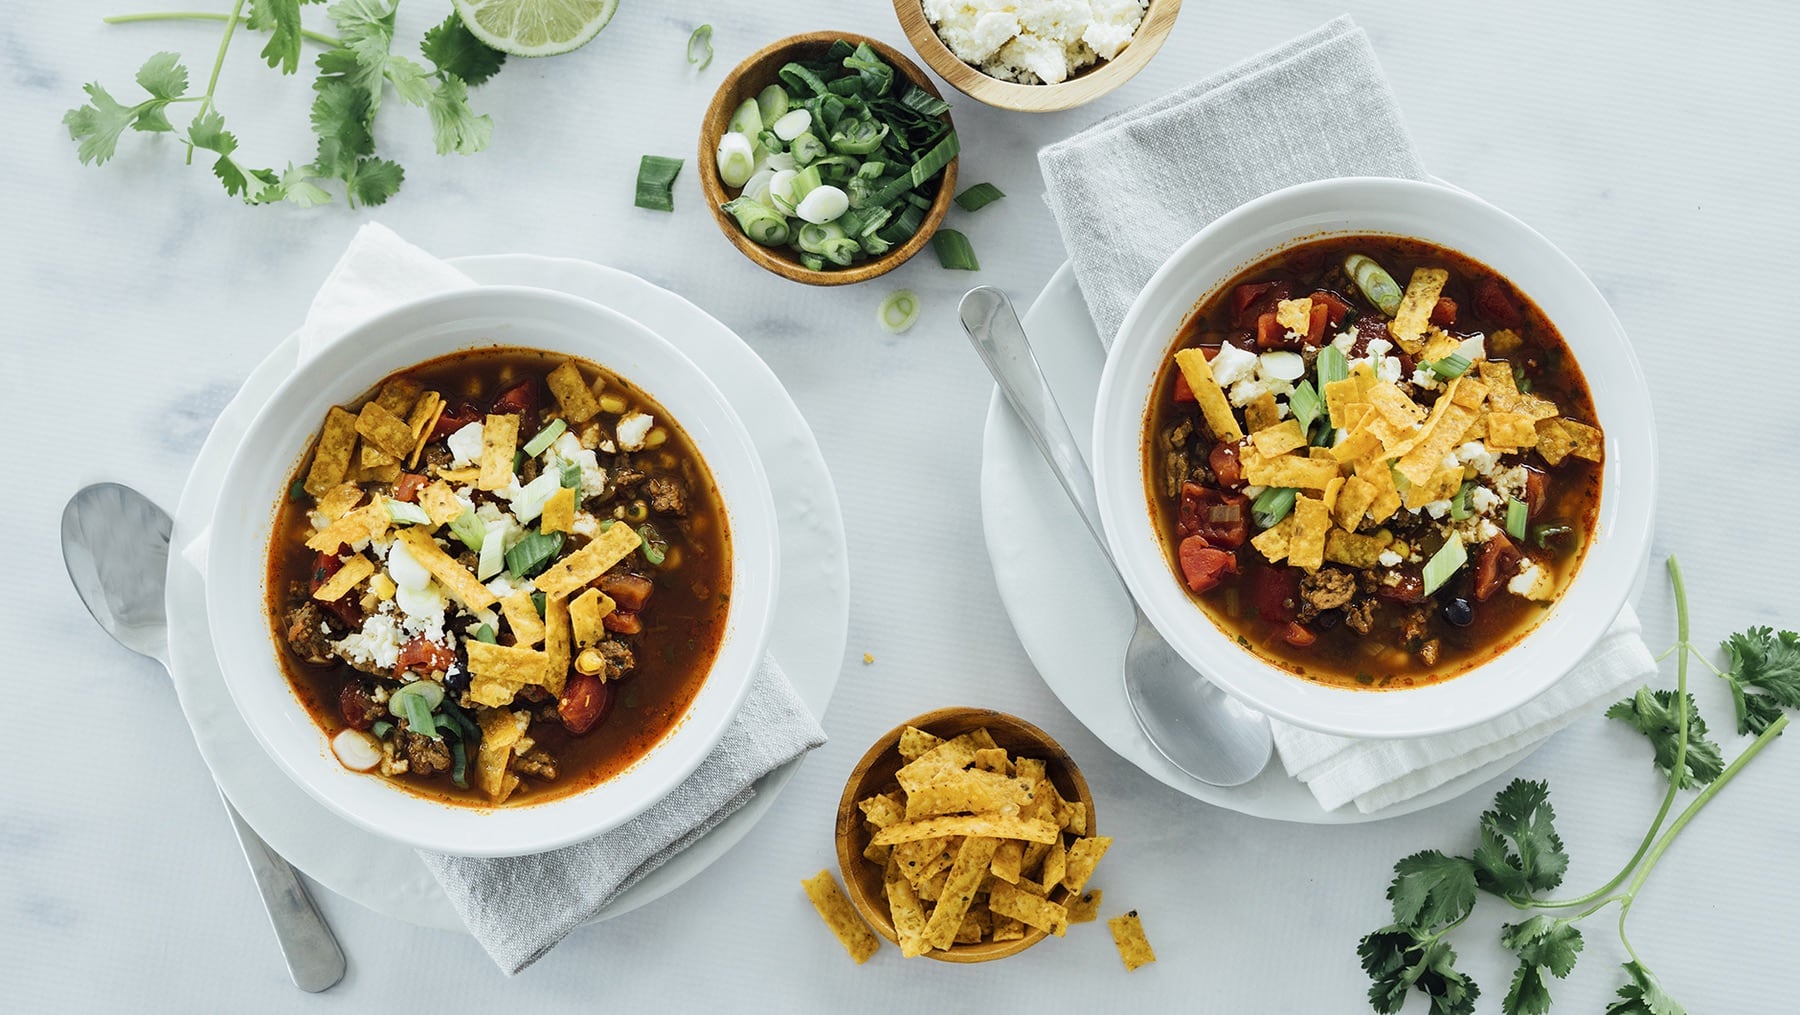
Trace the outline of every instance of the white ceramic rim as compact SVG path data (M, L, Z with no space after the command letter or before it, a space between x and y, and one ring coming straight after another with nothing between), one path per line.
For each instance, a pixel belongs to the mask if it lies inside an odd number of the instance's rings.
M1549 240L1509 214L1465 192L1433 183L1383 178L1342 178L1297 185L1248 202L1208 225L1170 256L1139 293L1112 344L1100 382L1092 453L1099 505L1110 548L1134 597L1153 623L1186 660L1237 698L1281 720L1321 732L1357 738L1410 738L1457 731L1509 713L1551 687L1591 649L1626 602L1652 534L1657 452L1647 382L1623 328L1590 279ZM1505 275L1556 323L1584 371L1606 436L1601 502L1595 532L1580 569L1550 613L1516 645L1456 678L1422 688L1382 692L1343 689L1297 678L1240 647L1197 608L1169 570L1146 501L1141 449L1142 429L1160 363L1170 352L1180 325L1200 303L1245 267L1297 241L1359 232L1419 237L1463 253Z
M765 652L779 577L778 542L772 496L760 459L735 411L701 370L679 350L634 320L585 299L526 286L486 286L422 298L367 321L294 370L257 413L227 467L222 491L279 491L328 406L352 400L389 373L459 350L494 346L548 349L595 361L637 384L677 419L706 460L724 504L733 543L732 603L725 636L710 674L677 726L629 769L587 791L528 807L486 809L436 804L343 769L280 672L263 608L264 566L275 501L260 494L219 498L210 535L206 584L208 618L225 683L259 744L294 781L325 806L372 833L421 849L468 856L522 855L552 849L607 831L642 812L691 775L718 742L741 706Z

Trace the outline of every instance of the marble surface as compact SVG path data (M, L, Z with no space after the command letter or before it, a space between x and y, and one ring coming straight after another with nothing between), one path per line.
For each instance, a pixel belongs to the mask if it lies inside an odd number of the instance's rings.
M1708 641L1749 623L1800 624L1793 596L1800 551L1789 516L1800 495L1786 314L1756 312L1759 292L1787 293L1781 261L1800 225L1791 191L1800 9L1779 0L1722 5L1520 2L1430 7L1337 0L1188 5L1162 54L1129 86L1084 110L1027 118L957 101L965 181L994 180L1010 199L961 222L986 266L979 274L945 273L928 254L873 285L814 291L762 274L716 234L689 163L671 216L629 206L639 154L692 155L697 120L724 70L774 37L834 25L904 43L889 4L626 2L610 29L578 56L513 65L474 98L497 122L492 150L469 158L434 158L422 115L396 107L383 117L382 148L409 170L399 198L376 210L243 208L163 141L127 136L115 165L81 168L58 120L95 76L123 89L145 55L172 48L204 68L218 40L211 25L105 27L98 16L152 6L25 0L0 24L0 124L9 140L0 247L8 319L0 343L0 391L10 412L3 468L20 478L4 583L8 776L0 780L0 1007L10 1010L307 1011L424 1008L859 1010L1013 1010L1031 1001L1071 1009L1353 1012L1366 1010L1354 942L1383 921L1390 864L1419 847L1465 850L1494 786L1422 814L1350 829L1267 824L1196 803L1144 777L1096 742L1035 677L1001 612L973 504L988 382L953 321L960 291L986 281L1029 301L1063 258L1033 158L1039 145L1351 10L1371 34L1431 170L1532 222L1590 272L1634 337L1654 392L1663 462L1655 554L1680 553L1691 579L1696 637ZM204 768L159 669L106 641L81 610L58 561L56 523L63 501L83 483L118 479L171 506L213 417L249 370L303 314L314 288L358 224L372 216L442 255L519 251L593 258L675 288L740 331L781 376L817 430L849 523L854 599L845 674L824 724L833 741L810 759L764 822L727 858L655 906L577 934L519 979L505 980L466 935L410 928L321 891L319 901L351 958L345 982L316 998L291 988ZM893 949L856 968L825 935L796 881L832 863L831 818L842 778L873 736L907 715L950 703L991 705L1038 721L1082 760L1116 846L1101 871L1108 912L1137 907L1162 961L1127 977L1099 926L988 968L901 961ZM1768 969L1785 967L1800 929L1800 881L1767 871L1800 837L1800 746L1776 742L1680 838L1636 901L1632 944L1693 1013L1792 1010ZM1630 853L1657 802L1643 743L1595 718L1560 735L1519 770L1552 782L1575 887L1599 883ZM308 156L305 83L276 79L240 39L221 80L222 103L250 158L279 163ZM1625 956L1606 913L1589 921L1580 967L1554 990L1564 1012L1603 1008ZM1490 899L1455 942L1494 1012L1511 970L1489 929L1509 917ZM875 305L900 285L918 290L926 308L917 328L896 338L874 328ZM1674 637L1668 591L1653 581L1640 604L1653 645ZM689 29L714 24L715 65L696 77L681 60ZM401 35L411 41L448 3L406 0ZM1700 702L1724 726L1729 703L1718 682L1696 675Z

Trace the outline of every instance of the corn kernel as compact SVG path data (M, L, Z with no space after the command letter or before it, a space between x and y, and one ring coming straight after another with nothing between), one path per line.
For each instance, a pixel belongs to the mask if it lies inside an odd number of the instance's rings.
M627 410L628 404L622 396L611 393L599 396L598 401L601 410L611 415L621 415Z
M577 671L585 675L600 675L604 670L604 658L598 650L590 647L581 651L578 655L575 664Z
M655 448L660 446L666 442L669 435L665 428L659 427L653 427L647 434L645 440L645 447L650 448Z

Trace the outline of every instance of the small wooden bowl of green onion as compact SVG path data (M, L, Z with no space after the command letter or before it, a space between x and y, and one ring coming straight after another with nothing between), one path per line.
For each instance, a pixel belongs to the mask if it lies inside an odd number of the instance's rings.
M954 193L959 147L945 101L925 73L901 53L878 41L848 32L824 31L793 36L764 47L737 66L717 91L703 121L698 147L701 185L721 230L744 255L768 271L809 285L844 285L868 280L892 270L923 248L944 218Z

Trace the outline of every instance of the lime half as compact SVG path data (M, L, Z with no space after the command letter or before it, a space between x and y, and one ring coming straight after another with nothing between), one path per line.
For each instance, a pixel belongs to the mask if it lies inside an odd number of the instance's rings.
M618 0L454 0L455 9L470 32L488 46L513 56L536 57L568 53L588 43L607 25L618 5Z

